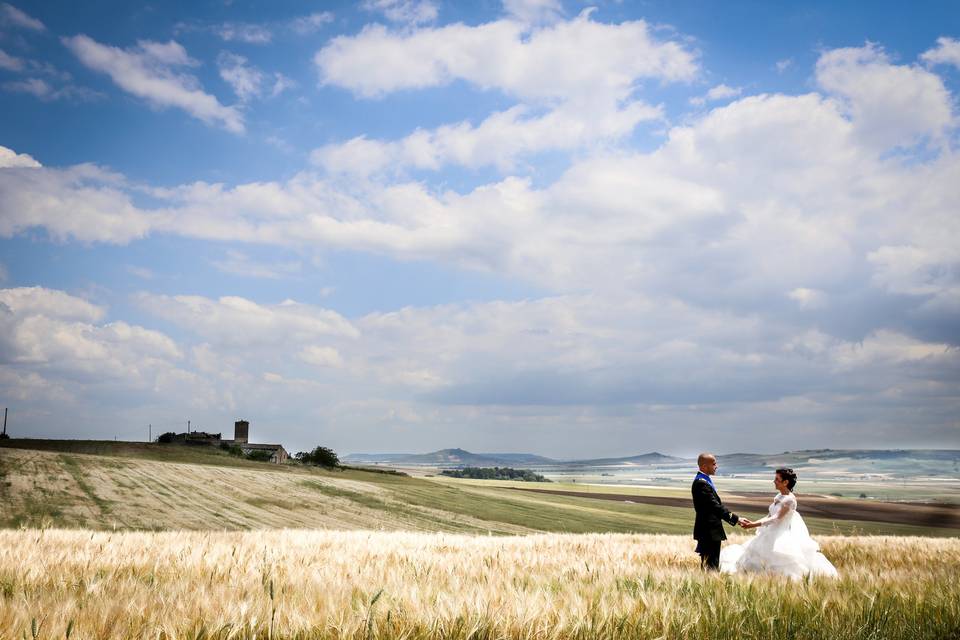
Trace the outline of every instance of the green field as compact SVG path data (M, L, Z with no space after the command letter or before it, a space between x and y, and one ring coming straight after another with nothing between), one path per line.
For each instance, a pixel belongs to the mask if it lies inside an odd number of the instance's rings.
M693 509L516 491L514 487L531 488L532 483L479 481L433 477L410 477L357 469L331 470L251 462L235 458L214 449L137 443L78 441L0 440L0 528L47 527L136 530L234 530L282 528L403 530L495 534L546 532L587 533L595 532L687 534L692 527ZM884 523L810 518L806 522L815 534L957 536L960 530ZM672 489L631 489L639 495L685 495ZM537 487L557 489L565 485L551 484ZM588 490L602 492L611 489L595 487Z

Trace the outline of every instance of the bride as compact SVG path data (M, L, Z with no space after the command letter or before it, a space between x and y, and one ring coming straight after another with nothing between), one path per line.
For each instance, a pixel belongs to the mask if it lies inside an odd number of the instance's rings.
M797 510L797 500L791 491L797 482L797 476L790 468L776 469L774 484L779 492L770 507L768 515L760 520L742 524L746 529L759 528L755 536L743 545L729 545L721 551L720 568L723 573L760 572L780 574L797 580L807 575L837 577L838 571L819 550L819 545L809 535L807 527Z

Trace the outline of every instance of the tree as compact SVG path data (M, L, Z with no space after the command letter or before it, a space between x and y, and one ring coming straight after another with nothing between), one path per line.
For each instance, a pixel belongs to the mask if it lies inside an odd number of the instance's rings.
M340 463L337 455L332 449L322 446L318 446L310 452L299 452L293 457L303 464L314 465L328 467L338 467Z

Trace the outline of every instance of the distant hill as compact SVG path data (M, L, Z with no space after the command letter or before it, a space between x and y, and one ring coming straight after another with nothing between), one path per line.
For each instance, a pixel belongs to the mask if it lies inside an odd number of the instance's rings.
M742 453L718 454L719 470L720 475L767 473L781 465L818 475L850 476L929 477L957 476L960 471L960 450L850 450L816 449L770 453ZM557 460L527 453L474 453L455 447L424 454L350 454L343 459L348 462L451 467L480 466L486 467L507 466L522 468L559 469L598 467L650 467L667 471L696 468L695 460L653 452L629 456L573 460Z
M845 475L932 476L956 476L960 462L960 450L851 450L818 449L810 450L788 451L775 454L736 453L718 456L721 474L736 473L748 473L769 470L782 466L823 474L833 473Z
M357 453L345 455L344 460L350 462L425 465L499 466L507 465L520 466L571 466L647 465L689 463L685 459L654 452L623 457L579 460L559 460L529 453L473 453L460 448L452 448L421 454L398 454L394 453L372 454Z
M681 463L688 464L689 460L683 458L662 454L658 452L650 452L652 453L641 454L625 457L592 459L567 461L563 463L567 465L584 466L601 466L624 465L647 466L669 464L677 464Z

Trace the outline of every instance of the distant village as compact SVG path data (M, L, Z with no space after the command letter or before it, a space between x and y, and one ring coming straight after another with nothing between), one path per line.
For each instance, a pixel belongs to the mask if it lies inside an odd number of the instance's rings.
M249 422L245 420L237 420L235 424L234 435L233 439L223 439L221 433L209 433L201 431L189 431L182 433L165 433L157 438L157 442L163 444L209 446L218 447L227 450L235 450L244 456L278 464L286 463L289 459L289 455L282 445L278 444L249 443Z

